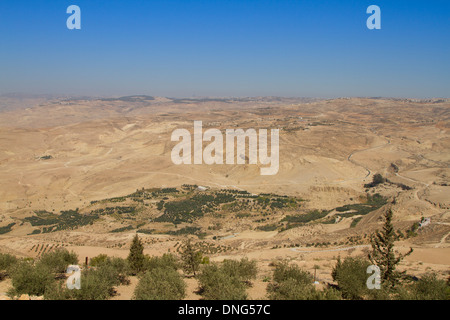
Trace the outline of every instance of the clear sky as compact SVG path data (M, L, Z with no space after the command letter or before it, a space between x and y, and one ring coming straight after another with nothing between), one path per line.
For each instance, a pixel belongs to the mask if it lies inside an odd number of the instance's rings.
M172 0L101 1L93 0L0 0L0 94L11 92L89 95L120 95L143 94L174 97L203 96L283 96L316 97L371 96L423 98L450 96L450 0L369 0L338 0L334 1L314 0L227 0L216 1ZM70 30L66 27L67 7L73 4L81 7L81 30ZM370 30L366 27L367 7L374 4L381 8L381 30Z

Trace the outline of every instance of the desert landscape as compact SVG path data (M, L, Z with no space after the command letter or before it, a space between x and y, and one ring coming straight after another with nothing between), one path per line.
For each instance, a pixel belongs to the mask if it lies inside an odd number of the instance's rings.
M127 258L134 235L138 234L148 255L179 254L182 244L188 239L212 262L245 258L256 260L258 274L247 292L249 299L267 299L266 289L272 274L274 261L286 260L314 274L319 286L333 284L332 271L338 258L366 256L370 248L370 235L383 227L383 215L390 208L393 213L393 224L399 236L394 248L403 254L413 247L413 253L402 261L399 268L418 278L433 271L441 279L448 279L450 269L450 99L416 100L412 99L364 98L319 99L264 97L240 98L170 98L139 95L113 98L91 97L62 97L9 94L0 97L0 253L35 259L60 247L76 253L81 261L103 254L114 257ZM174 165L170 153L176 142L171 141L172 131L180 128L192 131L194 121L203 121L203 129L216 128L222 131L230 128L279 129L279 172L275 175L261 176L259 164ZM130 284L117 286L113 299L131 299L138 277L130 277ZM186 299L201 299L196 277L188 277ZM5 295L12 285L6 277L0 284L0 295Z

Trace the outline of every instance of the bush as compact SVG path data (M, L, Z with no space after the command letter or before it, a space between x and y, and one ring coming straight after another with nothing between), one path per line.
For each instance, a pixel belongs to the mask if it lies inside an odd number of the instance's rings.
M226 272L216 264L204 265L200 275L199 276L199 282L202 292L203 297L207 300L243 300L247 299L247 295L245 291L246 288L244 283L236 276Z
M90 264L91 266L96 268L96 269L108 274L113 280L114 285L125 284L129 283L127 276L130 272L128 261L124 259L116 257L109 257L105 254L101 254L91 259Z
M284 281L276 285L272 284L268 287L270 292L269 295L270 299L275 300L340 300L341 296L340 292L333 288L329 289L328 288L322 291L316 289L313 284L303 284L291 278Z
M114 286L118 284L118 281L112 269L107 267L102 267L97 269L93 269L83 270L81 274L81 289L77 289L69 290L66 286L66 282L64 281L51 285L43 297L47 300L105 300L110 298L114 293Z
M96 259L93 258L96 267L89 269L82 270L81 275L81 288L69 290L66 286L66 282L65 280L55 284L55 283L48 287L45 293L44 298L47 300L104 300L108 299L116 293L114 287L128 282L127 278L126 278L127 266L126 260L119 258L104 257L100 255L101 257L97 256Z
M55 278L50 267L41 263L34 264L33 262L26 261L22 261L12 270L11 275L13 289L8 293L11 295L16 295L25 294L39 296L44 295L46 289L54 284Z
M134 292L134 299L139 300L178 300L183 299L186 295L186 285L177 271L171 268L166 269L166 268L157 267L145 273L139 282Z
M249 281L256 278L257 273L257 269L256 260L250 260L247 258L243 258L239 261L235 260L229 260L227 259L223 261L222 266L222 270L229 275L237 278L243 281Z
M409 286L408 286L406 290L401 290L399 297L399 299L406 300L448 300L448 296L449 285L443 280L438 279L435 273L431 273L424 276L415 283Z
M91 266L95 266L93 267L99 266L105 263L109 260L109 257L105 254L101 254L99 255L94 257L90 259L89 264Z
M14 256L10 254L4 254L0 253L0 271L4 271L8 272L11 267L15 265L18 261L18 259Z
M68 290L66 286L66 281L58 281L53 283L48 286L47 287L44 294L44 299L47 300L66 300L73 299L72 295L73 295L72 290Z
M118 281L116 277L114 277L115 273L113 272L111 268L100 268L96 269L90 269L82 271L81 280L81 289L77 290L71 290L65 289L70 292L70 298L77 300L106 300L114 294L114 285L118 285Z
M356 300L363 299L365 295L367 295L369 290L367 287L366 283L368 276L367 272L367 267L371 264L368 260L361 258L347 257L342 263L339 257L336 265L333 270L332 273L333 280L337 282L339 290L341 291L344 298L349 299Z
M291 279L293 279L301 284L312 284L313 280L312 275L308 272L301 269L295 265L290 265L286 262L282 262L276 265L276 269L274 271L273 280L278 283Z
M273 300L334 300L341 299L340 293L334 289L326 289L322 291L316 290L313 284L313 278L311 274L295 265L290 265L286 262L282 262L277 265L273 276L273 282L268 285L267 290L269 298Z
M50 269L52 273L65 273L67 269L68 265L74 265L78 264L78 257L75 252L70 252L66 249L61 248L51 252L46 253L42 255L39 261L41 265L45 265Z
M386 179L380 174L375 174L371 183L367 184L364 185L365 188L370 188L375 187L386 182Z
M145 271L149 271L153 269L159 268L164 269L178 270L179 268L179 263L178 259L175 255L171 254L164 254L160 257L151 257L147 256L145 257L144 268Z

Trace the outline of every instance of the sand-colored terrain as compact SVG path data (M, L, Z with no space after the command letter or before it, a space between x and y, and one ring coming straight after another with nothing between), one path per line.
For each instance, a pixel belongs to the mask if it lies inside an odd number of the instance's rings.
M256 209L239 219L227 215L217 218L206 215L191 224L205 233L201 238L191 235L197 241L225 248L209 255L214 261L245 256L257 260L260 273L249 293L251 298L264 298L267 283L263 281L271 272L270 261L288 259L308 269L319 264L319 280L331 281L331 270L337 256L364 254L369 235L382 225L380 218L387 205L362 216L355 227L351 223L359 216L341 218L335 209L344 205L364 203L367 195L378 193L385 197L393 211L395 227L404 232L423 217L430 218L429 224L417 230L417 235L398 243L399 250L415 249L414 253L402 262L402 267L417 275L433 270L445 278L450 270L450 102L446 100L366 99L360 98L325 100L272 98L224 99L173 99L143 96L113 99L28 98L0 97L0 228L13 224L9 231L0 235L0 252L9 252L21 256L37 257L43 251L62 246L79 253L80 259L104 253L125 258L135 230L110 233L112 229L128 226L128 222L113 216L104 217L99 221L72 229L30 235L37 228L24 219L42 211L57 214L62 211L79 209L82 215L106 207L96 201L129 195L141 188L180 188L185 184L207 186L212 189L246 190L252 194L272 193L303 200L295 209L280 209L266 215ZM230 165L175 165L171 160L171 151L176 143L171 141L171 133L178 128L185 128L192 132L194 120L203 120L203 128L280 129L280 167L277 175L260 176L260 164ZM325 219L338 219L333 223L314 222L284 230L279 229L264 231L258 228L263 217L266 225L281 223L284 216L317 210L331 210ZM177 245L186 237L159 232L154 234L142 234L146 254L157 255L176 251ZM146 224L143 228L174 231L172 223L156 223L149 221L158 215L157 200L149 200L138 215ZM390 181L367 190L363 185L370 183L375 173L381 174ZM189 279L189 298L197 299L195 280ZM131 288L118 288L119 298L131 298ZM128 198L122 205L133 205ZM390 203L395 196L395 204Z

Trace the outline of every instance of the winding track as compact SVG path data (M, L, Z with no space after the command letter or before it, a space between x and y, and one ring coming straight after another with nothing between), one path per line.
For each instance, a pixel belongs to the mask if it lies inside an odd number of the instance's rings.
M363 152L380 148L384 147L391 144L391 140L387 139L387 143L377 146L360 150L356 150L349 154L349 155L347 158L347 160L353 164L361 167L365 169L367 172L366 176L363 179L363 180L370 176L371 172L371 170L367 167L358 163L350 158L357 153L359 153Z
M319 250L302 250L298 248L291 248L291 252L292 251L303 253L314 253L327 252L346 251L348 250L362 248L371 247L371 245L355 245L357 246L344 247L331 249Z

